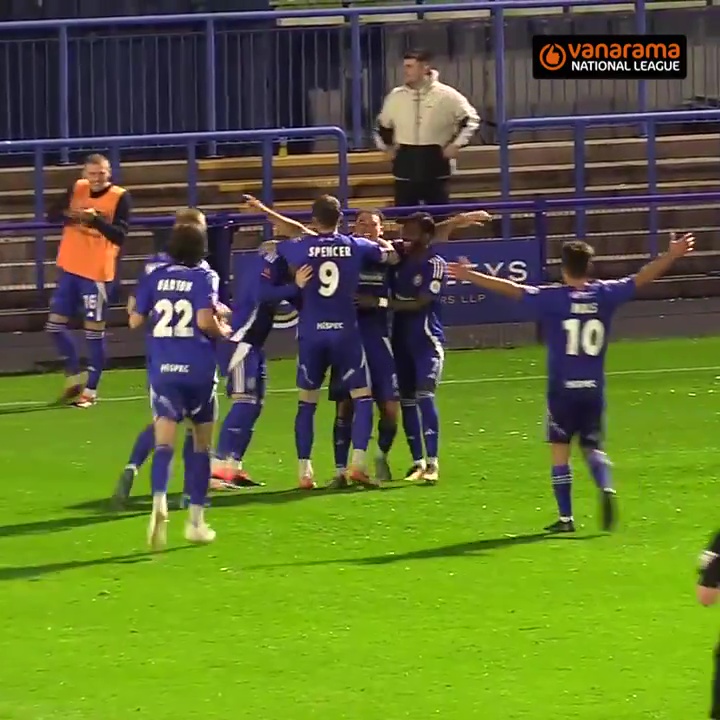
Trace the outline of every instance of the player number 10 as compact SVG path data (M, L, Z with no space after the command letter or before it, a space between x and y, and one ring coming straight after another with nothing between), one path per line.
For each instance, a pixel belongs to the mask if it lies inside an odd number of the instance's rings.
M572 318L564 321L563 326L566 333L566 354L572 356L577 356L581 354L592 356L598 356L603 349L605 337L605 329L603 323L599 320L595 318L583 322L578 318Z
M338 288L340 279L339 269L336 263L331 261L325 261L318 267L319 294L324 297L328 298L333 296L336 292Z

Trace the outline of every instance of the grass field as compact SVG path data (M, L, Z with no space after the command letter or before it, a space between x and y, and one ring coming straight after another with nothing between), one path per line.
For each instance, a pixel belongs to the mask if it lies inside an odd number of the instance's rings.
M706 718L711 653L719 617L694 604L695 560L717 522L720 420L720 339L616 344L609 358L609 451L614 461L622 516L618 533L607 537L597 531L595 493L583 466L575 463L577 537L544 538L537 532L555 517L543 431L543 361L540 349L450 354L440 397L443 427L440 486L431 488L394 485L383 491L336 494L295 492L293 367L285 362L271 364L271 392L247 462L268 487L215 499L210 514L219 539L208 548L187 547L182 539L182 516L171 516L169 551L153 557L144 552L147 498L122 517L105 514L100 502L110 491L137 432L149 418L142 374L131 370L106 374L102 403L92 410L39 410L26 402L48 400L57 390L57 376L0 379L0 464L5 470L0 496L3 518L0 530L0 720L173 720L184 717L243 720L509 720L617 720ZM318 416L315 467L331 476L331 408L325 402ZM401 435L392 460L398 473L409 464ZM148 491L147 469L138 478L140 495Z

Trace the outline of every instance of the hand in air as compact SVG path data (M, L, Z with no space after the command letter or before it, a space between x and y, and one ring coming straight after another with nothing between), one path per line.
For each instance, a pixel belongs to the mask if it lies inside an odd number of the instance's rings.
M249 208L258 212L263 212L266 210L266 206L259 200L253 196L249 194L243 194L243 200Z
M672 232L670 236L670 242L668 251L670 255L676 258L682 257L693 251L695 242L694 234L690 233L687 233L678 238L676 233Z
M468 279L472 270L472 265L467 257L460 257L457 262L448 263L448 271L450 278L458 280L464 280Z
M313 273L311 265L303 265L296 271L295 276L295 283L300 289L304 288L312 277Z
M462 228L470 227L472 225L483 225L492 220L492 216L488 212L481 210L461 214L459 217L459 227Z

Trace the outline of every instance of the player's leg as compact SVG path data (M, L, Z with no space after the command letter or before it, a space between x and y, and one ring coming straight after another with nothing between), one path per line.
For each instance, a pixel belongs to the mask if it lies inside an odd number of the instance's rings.
M351 399L336 369L332 367L330 375L328 394L328 399L335 404L335 416L333 424L333 449L335 468L335 473L331 482L327 485L327 489L343 489L349 485L346 475L348 465L351 441L351 428L353 412Z
M334 346L332 362L334 368L344 380L351 398L353 413L351 429L352 453L347 475L350 482L369 488L377 487L377 483L369 478L366 456L372 433L373 417L373 402L371 393L369 372L362 343L359 338L348 338Z
M394 342L393 348L396 364L402 425L412 460L412 465L405 474L404 479L408 481L415 481L421 479L425 469L424 451L421 425L416 396L416 376L414 359L411 353L407 351L402 343Z
M151 454L155 443L154 426L152 422L140 432L135 441L126 465L116 485L112 500L113 507L118 510L123 508L129 499L133 484L139 470Z
M435 392L441 377L444 361L444 352L439 343L418 354L415 362L416 372L417 401L425 447L426 457L426 469L421 477L427 484L435 484L439 479L439 447L440 425Z
M712 694L712 705L710 715L711 720L720 720L720 644L715 648L714 657L713 681Z
M50 311L46 325L46 330L50 335L62 362L66 378L65 385L61 400L65 402L72 402L83 392L87 378L86 374L81 372L78 351L72 333L68 328L69 318L76 315L80 300L76 281L80 279L77 276L59 271L57 285L50 302Z
M591 475L600 493L601 527L607 531L612 530L616 523L617 518L616 497L612 482L611 471L611 462L603 450L604 424L604 402L601 396L592 396L583 401L580 410L581 426L578 433L579 437L579 443Z
M570 464L570 452L572 439L575 434L574 419L574 410L571 400L564 396L548 397L547 418L547 440L550 445L552 469L551 468L552 485L558 511L558 520L545 527L546 531L555 533L570 532L575 531L572 504L572 472Z
M182 420L184 400L181 393L175 388L170 386L162 386L151 389L151 400L154 414L155 446L151 466L152 509L148 532L148 540L151 547L156 550L163 548L167 541L167 530L168 510L167 495L170 477L177 425Z
M392 476L388 461L388 455L397 434L398 420L400 411L398 382L394 356L388 338L380 337L375 342L366 340L365 345L367 360L370 372L372 394L379 410L379 417L377 429L377 442L378 450L375 460L375 478L380 482L391 482Z
M93 406L97 399L97 390L106 361L105 340L105 315L107 307L107 292L105 283L86 280L83 283L83 291L82 295L84 311L84 326L88 359L88 378L86 386L81 396L75 403L76 407L87 408Z
M252 438L254 427L260 415L263 405L265 382L265 360L261 350L254 348L242 342L230 362L226 390L232 404L221 426L212 477L221 482L221 487L230 488L259 486L243 468L243 459Z
M314 440L314 420L321 387L329 365L328 347L319 343L311 343L300 341L298 345L297 383L299 393L298 406L295 421L295 438L298 463L298 481L300 489L313 489L317 487L314 478L314 473L311 461L311 457Z
M215 383L208 387L200 388L193 393L193 405L195 409L191 414L194 440L193 451L187 461L189 465L187 474L188 480L187 490L189 495L188 518L185 529L185 536L188 541L199 544L211 543L216 537L216 533L207 523L204 516L211 473L211 460L210 456L214 426L218 411Z

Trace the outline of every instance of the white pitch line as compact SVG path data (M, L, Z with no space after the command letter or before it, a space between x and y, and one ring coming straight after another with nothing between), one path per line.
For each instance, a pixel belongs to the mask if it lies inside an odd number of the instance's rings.
M698 366L696 367L651 368L611 371L604 373L609 377L636 376L650 376L668 373L687 373L720 371L720 366ZM455 385L478 384L509 382L526 382L546 380L547 376L543 374L535 375L501 376L444 380L440 385ZM148 401L148 394L110 397L101 397L102 403L112 402ZM0 408L27 407L34 407L46 405L46 402L34 401L12 401L0 403ZM267 390L267 394L280 394L297 393L297 388L272 388Z

